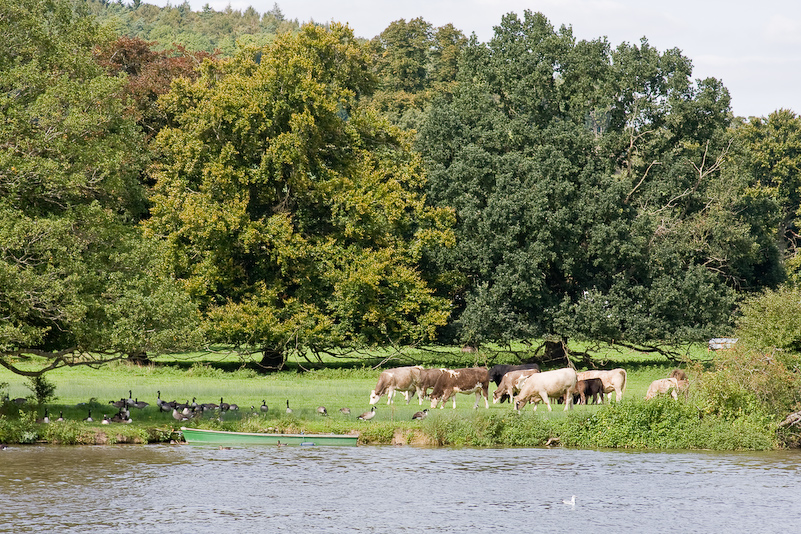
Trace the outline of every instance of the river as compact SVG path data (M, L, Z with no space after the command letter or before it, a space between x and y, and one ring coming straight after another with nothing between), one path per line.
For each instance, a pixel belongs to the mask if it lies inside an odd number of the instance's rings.
M792 531L801 524L801 453L794 451L759 453L670 452L632 452L558 449L468 449L397 447L246 447L226 449L195 445L155 446L12 446L0 452L0 532L47 532L70 533L107 532L177 533L356 532L577 532L764 533ZM575 494L575 505L564 504Z

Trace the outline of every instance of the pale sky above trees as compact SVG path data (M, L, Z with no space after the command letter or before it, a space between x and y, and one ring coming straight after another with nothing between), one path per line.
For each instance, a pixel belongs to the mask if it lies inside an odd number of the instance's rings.
M693 61L695 78L715 77L721 80L731 93L734 114L741 116L766 116L779 107L801 112L801 6L797 0L764 0L758 3L726 0L675 0L668 2L633 0L404 0L286 0L277 2L286 18L308 21L327 22L331 20L349 23L357 36L371 38L383 31L393 20L421 17L436 26L452 23L467 35L474 32L482 42L490 39L503 14L513 11L522 16L524 9L542 12L554 26L571 25L577 39L590 39L606 35L613 47L623 42L636 43L645 35L651 44L661 50L677 47ZM199 10L206 4L217 10L223 10L229 5L234 9L244 10L251 5L261 14L273 8L275 0L188 0L193 9ZM168 0L150 0L157 5L166 5ZM173 6L182 3L171 0Z

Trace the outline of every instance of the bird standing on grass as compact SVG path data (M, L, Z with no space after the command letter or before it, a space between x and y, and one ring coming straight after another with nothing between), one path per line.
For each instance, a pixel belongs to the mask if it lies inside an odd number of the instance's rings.
M287 408L286 409L286 413L288 414L292 414L293 412L291 408L289 406L289 401L287 398L286 404Z
M264 413L267 413L269 409L267 405L265 399L264 401L263 399L262 404L260 407L260 411Z
M374 405L371 410L367 412L365 412L358 416L357 419L366 421L371 419L375 417L376 412L376 408Z
M428 413L428 409L424 409L423 411L419 411L415 413L412 417L412 420L421 420L427 417Z
M321 406L317 407L317 413L323 416L327 416L328 415L327 410L324 406Z

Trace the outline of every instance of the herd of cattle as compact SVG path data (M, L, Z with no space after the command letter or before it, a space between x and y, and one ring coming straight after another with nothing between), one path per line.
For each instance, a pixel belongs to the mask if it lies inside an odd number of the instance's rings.
M570 368L541 372L537 364L497 365L491 368L479 367L457 369L425 368L418 366L399 367L383 371L380 375L375 389L371 392L369 402L374 406L385 394L389 405L397 392L404 394L407 405L416 394L421 406L424 398L430 398L431 408L444 407L448 400L453 399L453 408L456 408L456 393L470 394L475 392L476 400L473 408L477 408L482 397L488 409L489 383L494 382L497 386L493 395L493 403L509 401L515 410L522 410L528 402L533 404L536 411L537 403L543 402L551 412L551 399L557 399L564 403L566 411L574 404L603 403L605 394L615 393L615 400L620 401L625 390L627 377L625 369L597 370L578 372ZM668 392L676 399L678 391L686 390L687 378L681 370L675 370L669 378L654 381L649 388L646 399Z

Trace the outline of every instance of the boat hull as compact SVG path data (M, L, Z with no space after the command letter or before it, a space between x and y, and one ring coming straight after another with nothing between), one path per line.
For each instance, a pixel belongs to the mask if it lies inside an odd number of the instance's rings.
M358 441L358 435L320 434L287 434L253 433L222 431L182 427L181 431L187 443L208 444L245 445L277 445L314 446L356 446Z

